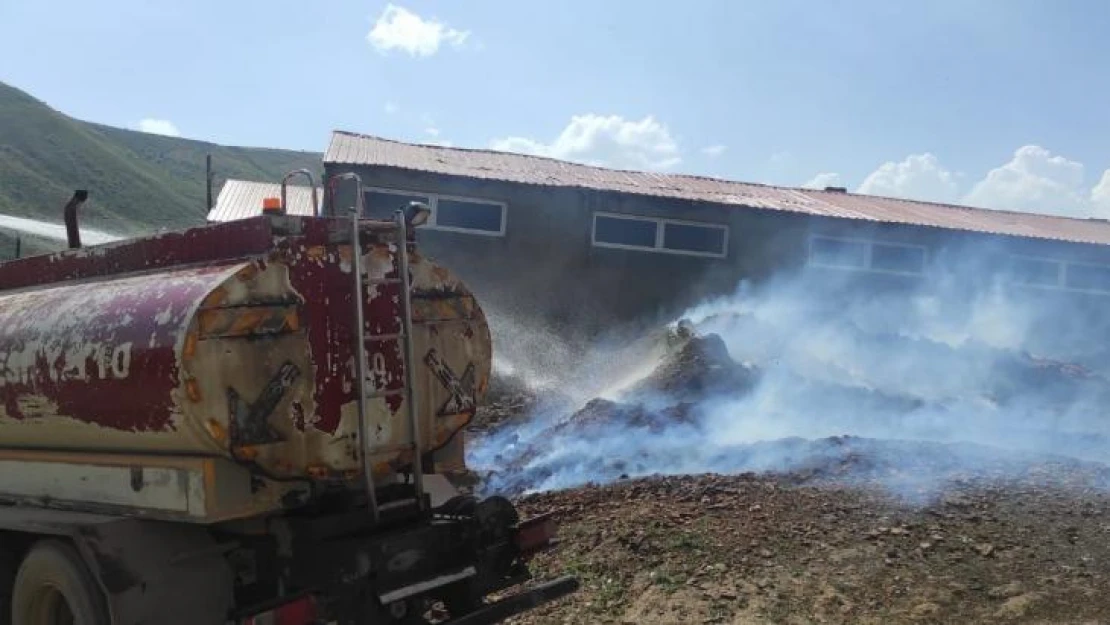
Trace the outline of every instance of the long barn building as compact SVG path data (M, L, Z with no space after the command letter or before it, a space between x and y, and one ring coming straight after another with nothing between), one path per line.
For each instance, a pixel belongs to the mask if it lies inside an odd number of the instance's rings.
M1110 295L1110 223L1095 219L1077 219L858 195L839 189L816 190L778 187L684 175L615 170L520 154L412 144L342 131L333 133L323 164L326 177L353 171L364 181L367 213L384 217L413 199L429 204L433 213L419 235L424 251L456 269L492 308L575 324L650 317L665 319L709 295L731 293L742 279L757 283L785 271L811 271L841 285L856 281L910 289L936 271L952 271L968 280L994 284L1000 282L1039 296L1068 297L1100 318ZM250 183L230 181L209 216L210 221L233 219L259 211L263 188L245 189ZM297 195L291 212L311 212L307 193ZM351 205L351 199L340 194L340 203Z

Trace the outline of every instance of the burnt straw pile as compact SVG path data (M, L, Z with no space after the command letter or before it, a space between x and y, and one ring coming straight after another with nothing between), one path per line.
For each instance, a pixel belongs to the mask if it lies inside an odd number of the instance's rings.
M966 363L989 364L989 381L970 394L957 383L920 389L912 383L884 384L880 374L861 375L858 362L815 370L810 359L801 364L790 359L791 345L778 343L765 351L782 356L760 360L757 353L738 358L722 336L681 322L666 331L656 365L646 375L602 396L583 401L530 390L521 380L501 379L470 429L470 464L484 492L518 495L654 475L767 472L832 483L875 483L911 499L934 497L953 481L984 474L1004 478L1050 472L1046 467L1084 467L1085 475L1100 483L1109 483L1100 463L1110 446L1100 426L1075 429L1071 423L1101 423L1088 415L1110 404L1110 383L1083 367L971 343L956 347L918 338L872 335L854 337L857 349L890 354L899 355L890 368L904 368L917 361L950 368L957 376ZM737 316L700 323L729 331L744 324L745 335L774 340L774 328L757 328L758 320Z

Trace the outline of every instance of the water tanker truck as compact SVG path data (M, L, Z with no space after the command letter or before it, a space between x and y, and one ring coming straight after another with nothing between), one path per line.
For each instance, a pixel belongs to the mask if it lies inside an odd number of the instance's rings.
M285 213L285 186L257 217L91 247L81 247L76 211L87 194L78 191L65 209L70 250L0 263L0 625L263 625L424 623L430 608L452 625L493 623L574 591L577 581L566 576L540 585L529 581L528 559L554 541L550 518L521 519L510 500L460 495L440 469L461 462L461 437L487 387L491 371L491 336L480 305L462 281L419 251L413 231L426 213L419 205L398 211L393 221L365 219L360 179L349 174L329 180L317 215L299 216ZM336 209L336 188L354 187L355 207Z

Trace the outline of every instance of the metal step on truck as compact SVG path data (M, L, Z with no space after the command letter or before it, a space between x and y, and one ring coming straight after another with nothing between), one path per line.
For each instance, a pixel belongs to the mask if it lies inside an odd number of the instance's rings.
M570 576L536 584L527 568L530 557L553 544L555 529L549 517L522 520L508 499L463 496L437 468L461 463L463 431L490 383L492 352L490 332L479 303L453 272L419 253L413 231L428 214L419 204L399 210L392 221L364 219L362 181L350 173L328 180L315 216L294 216L284 210L288 182L304 170L283 178L280 198L268 198L259 217L82 248L76 213L88 194L79 190L65 207L69 250L0 263L0 625L248 625L493 623L573 592L578 583ZM337 187L353 190L354 206L339 211L334 204Z

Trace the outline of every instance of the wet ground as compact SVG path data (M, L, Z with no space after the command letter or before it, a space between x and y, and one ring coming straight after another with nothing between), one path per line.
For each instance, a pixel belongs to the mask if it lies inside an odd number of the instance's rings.
M781 416L787 423L798 408L817 410L817 419L794 421L811 430L839 405L874 420L843 420L845 435L772 436L730 441L722 438L739 428L775 430L777 414L737 414L738 428L721 427L720 409L710 416L704 408L719 397L758 395L762 378L781 373L735 362L715 337L680 336L655 369L614 398L561 403L514 380L501 380L467 436L485 465L471 476L481 492L511 495L525 514L553 513L561 526L561 544L532 563L540 580L575 573L583 583L579 593L511 621L518 624L561 623L1110 623L1110 467L1096 457L1110 449L1105 434L1054 429L1052 393L1037 393L1045 402L1024 412L1041 432L1010 427L1000 406L1022 406L1030 388L1050 388L1061 397L1083 396L1096 409L1110 386L1082 369L1016 355L1005 361L978 414L965 402L948 412L911 394L803 378L791 370L786 387L825 401L786 404ZM975 442L927 439L928 428L905 427L906 436L873 436L865 431L896 431L883 425L920 416L923 404L942 427L950 423L978 436ZM966 428L969 417L983 418L983 428Z

